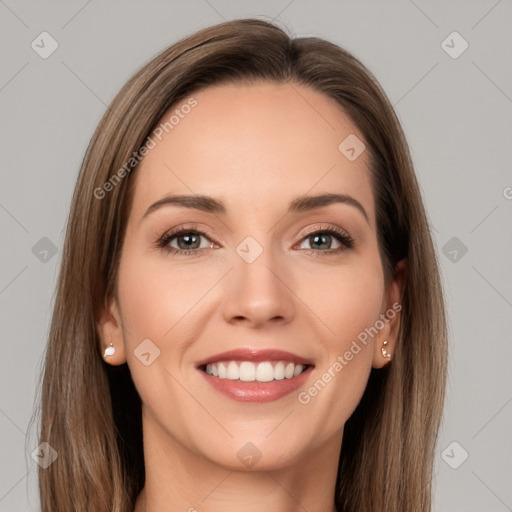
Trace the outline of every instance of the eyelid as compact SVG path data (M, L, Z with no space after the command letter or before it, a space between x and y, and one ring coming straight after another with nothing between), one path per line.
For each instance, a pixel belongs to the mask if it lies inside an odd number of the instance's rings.
M187 223L171 229L167 230L161 237L162 238L171 236L175 236L184 232L196 232L202 235L208 236L213 239L213 235L210 233L209 229L199 225L195 223Z
M326 233L335 238L337 238L342 247L334 250L327 250L323 251L314 249L304 249L307 251L311 251L315 253L334 254L338 254L344 250L351 249L355 246L355 241L351 235L344 229L336 225L325 224L311 229L302 235L300 240L294 247L301 244L310 236L319 233Z
M329 230L337 232L344 235L348 238L350 238L350 234L344 229L338 226L334 225L326 224L322 224L324 225L314 227L314 228L309 229L304 233L302 235L302 239L306 237L316 233L319 232L329 231Z
M167 231L157 240L156 247L165 250L169 253L174 251L175 254L201 254L206 248L192 249L179 249L168 246L169 242L183 233L195 232L199 236L203 236L208 239L214 244L221 245L215 241L215 237L210 234L208 229L201 228L194 222L189 224L185 224ZM317 233L326 233L338 239L342 247L332 250L302 249L302 251L312 252L316 254L323 253L333 255L354 247L355 241L346 230L336 225L325 224L307 230L293 247L300 245L310 236Z
M194 232L199 236L205 237L213 244L219 245L215 240L215 238L209 233L209 229L201 227L195 223L186 223L170 229L160 236L153 245L155 249L164 251L168 254L172 254L178 256L197 256L203 253L206 248L192 249L180 249L170 246L170 241L183 234Z

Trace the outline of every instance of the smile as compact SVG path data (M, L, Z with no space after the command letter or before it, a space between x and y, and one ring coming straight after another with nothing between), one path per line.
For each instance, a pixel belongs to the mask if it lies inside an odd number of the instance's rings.
M244 382L270 382L276 380L291 379L298 376L304 372L308 365L298 364L286 361L266 361L255 363L248 361L225 361L221 362L207 364L204 370L207 374L220 379L237 380Z

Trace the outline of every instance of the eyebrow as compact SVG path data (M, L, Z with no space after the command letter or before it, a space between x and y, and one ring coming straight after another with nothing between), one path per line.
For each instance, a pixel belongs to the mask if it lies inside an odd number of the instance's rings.
M163 207L175 205L191 209L195 209L216 214L226 214L227 210L223 202L210 196L200 195L167 195L154 203L147 209L140 222L153 212ZM364 217L369 224L369 219L368 214L360 202L350 195L342 194L329 193L313 196L302 195L294 199L289 203L287 213L300 213L317 209L338 203L345 204L355 207Z

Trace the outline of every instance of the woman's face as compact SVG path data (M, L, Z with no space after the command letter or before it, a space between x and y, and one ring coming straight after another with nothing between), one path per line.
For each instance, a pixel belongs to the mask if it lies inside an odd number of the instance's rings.
M192 95L198 103L191 109L176 105L161 119L164 123L177 108L179 120L163 131L136 171L135 192L120 261L118 297L100 323L103 336L117 347L111 364L127 363L143 404L144 433L164 450L193 454L223 467L275 469L307 460L314 452L338 453L344 426L363 394L371 368L387 363L380 350L385 339L391 352L396 335L398 290L394 284L386 289L377 241L375 207L363 135L333 100L304 86L261 83L252 86L226 85L210 87ZM326 194L339 194L338 201L305 200ZM171 196L194 196L183 202L161 201ZM159 242L163 236L183 227L183 233Z

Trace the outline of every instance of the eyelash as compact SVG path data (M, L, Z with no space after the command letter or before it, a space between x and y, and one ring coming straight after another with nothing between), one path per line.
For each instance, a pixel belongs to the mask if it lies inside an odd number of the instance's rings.
M208 234L194 227L182 227L163 235L157 242L156 246L164 251L168 254L178 255L197 255L203 252L206 248L198 249L190 249L186 250L173 248L168 245L170 241L182 234L190 234L201 235L208 238ZM331 250L302 249L311 252L318 256L320 253L326 255L335 255L354 247L354 241L351 236L339 228L333 227L327 227L315 230L305 234L299 243L301 243L306 239L313 235L320 234L326 234L334 236L342 245L338 249Z

